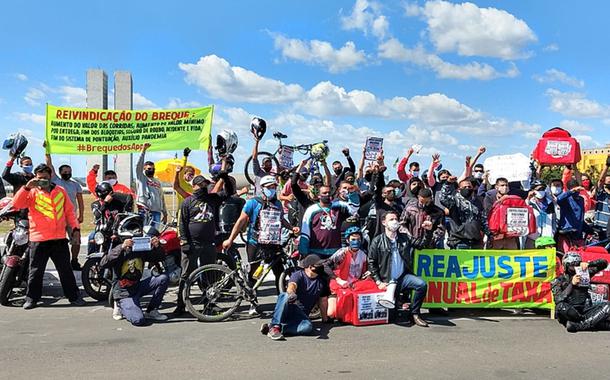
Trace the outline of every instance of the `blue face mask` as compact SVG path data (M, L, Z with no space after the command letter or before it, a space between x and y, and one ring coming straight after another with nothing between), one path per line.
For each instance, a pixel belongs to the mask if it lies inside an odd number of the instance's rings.
M32 164L27 166L22 166L22 170L26 173L28 174L32 174L33 168Z
M349 247L354 250L356 250L360 249L361 245L361 241L359 240L349 240Z
M273 189L264 188L262 189L263 193L267 199L274 199L276 195L276 191L277 190Z

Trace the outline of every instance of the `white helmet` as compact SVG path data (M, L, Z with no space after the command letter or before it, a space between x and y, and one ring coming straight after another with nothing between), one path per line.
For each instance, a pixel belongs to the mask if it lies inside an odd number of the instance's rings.
M233 153L236 149L238 145L238 138L235 132L231 130L224 129L217 135L216 142L216 149L220 155L224 155Z
M261 187L265 187L271 184L277 184L276 178L274 176L270 175L265 175L267 176L263 176L260 181L260 185Z

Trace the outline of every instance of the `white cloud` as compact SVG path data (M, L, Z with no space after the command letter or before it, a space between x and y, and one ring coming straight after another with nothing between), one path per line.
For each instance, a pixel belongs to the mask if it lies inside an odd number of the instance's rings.
M195 101L183 101L179 98L173 97L174 98L170 98L166 108L170 109L189 108L195 108L203 106L199 102Z
M517 121L512 124L512 128L510 130L511 133L522 134L525 138L530 139L539 139L542 134L542 129L541 125L537 124L530 124L519 121Z
M41 104L41 100L43 100L46 96L45 92L37 88L30 88L24 97L24 101L31 106L37 106Z
M590 147L594 147L596 148L604 146L602 145L604 144L600 143L598 138L595 138L589 135L575 135L577 136L572 136L577 139L582 146L583 148Z
M557 43L553 43L544 47L543 50L545 52L554 52L559 51L559 46Z
M409 6L407 14L417 14L424 18L428 25L427 31L431 41L439 52L454 52L464 56L480 56L500 58L504 60L526 58L532 54L523 50L530 43L537 41L537 37L524 21L505 11L491 7L487 8L481 8L472 3L453 4L447 1L428 1L417 13Z
M567 130L572 134L580 133L589 132L593 130L593 128L587 125L586 125L574 120L563 120L559 123L559 127L563 129Z
M158 108L158 106L153 102L145 97L141 94L137 92L133 92L133 103L134 109L147 109Z
M551 98L550 107L552 111L557 112L565 116L571 117L592 118L601 118L609 115L610 111L609 106L600 104L596 101L587 99L585 94L573 92L564 92L554 89L548 89L545 94Z
M295 84L286 84L280 81L264 77L256 73L237 66L231 66L226 60L215 55L209 55L201 58L197 63L179 63L178 67L186 73L185 81L189 84L198 86L214 97L230 101L241 101L255 103L282 103L297 100L303 93L302 87Z
M438 78L467 80L471 79L484 80L489 80L501 77L515 77L520 73L514 64L509 67L506 72L499 72L493 67L486 63L472 62L462 65L453 64L445 61L435 54L429 53L420 45L413 49L405 47L401 42L394 38L392 38L379 45L379 57L399 62L408 62L431 70L436 72Z
M45 125L46 121L46 119L45 115L36 114L30 113L15 113L15 115L19 120L29 122L40 125Z
M86 91L84 88L69 86L61 86L57 91L60 95L64 106L75 107L87 107L87 96Z
M23 81L27 81L28 79L27 75L26 75L22 73L19 73L15 74L15 76L18 80Z
M375 1L361 0L356 0L350 15L340 17L343 30L361 30L366 36L370 33L376 37L381 39L385 38L388 33L389 27L389 23L386 17L381 14L381 5Z
M344 46L336 50L329 42L316 40L307 41L296 39L291 39L278 34L274 36L274 45L277 50L280 50L283 57L290 59L318 65L324 66L332 73L342 72L351 69L364 62L366 57L364 51L360 50L356 50L355 44L351 41L346 42Z
M540 83L552 83L557 82L565 84L573 87L580 88L584 87L585 84L583 80L580 80L567 74L563 72L553 68L553 69L546 70L544 74L540 75L534 75L533 78Z

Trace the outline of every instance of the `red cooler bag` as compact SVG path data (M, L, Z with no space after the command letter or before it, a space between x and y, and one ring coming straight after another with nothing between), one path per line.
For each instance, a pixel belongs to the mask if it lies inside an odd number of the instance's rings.
M533 158L542 164L547 165L565 165L578 163L581 159L581 152L579 142L566 130L557 127L551 129L544 133L542 137L538 142L533 152Z

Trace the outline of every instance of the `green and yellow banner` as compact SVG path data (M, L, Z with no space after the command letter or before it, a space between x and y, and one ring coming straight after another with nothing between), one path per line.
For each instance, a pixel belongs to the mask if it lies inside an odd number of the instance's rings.
M531 308L554 309L554 303L550 285L555 276L555 249L543 250L428 250L416 251L414 259L414 272L428 283L428 291L423 307L438 308L442 307L451 308Z
M49 153L86 155L131 153L138 152L146 142L151 144L149 151L176 151L188 147L207 151L213 116L213 106L188 109L156 110L111 110L57 107L47 104L46 117L46 133L47 149Z

